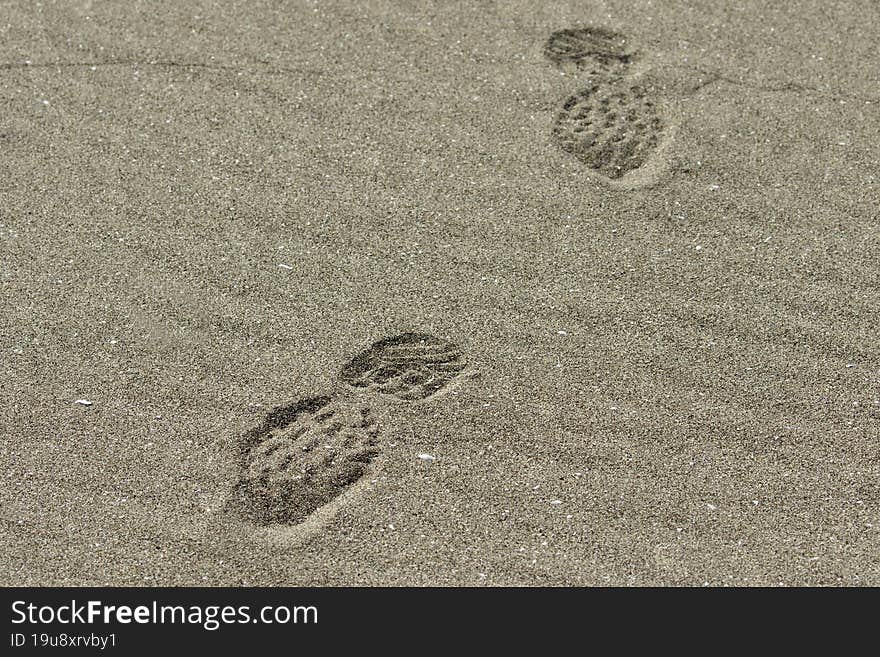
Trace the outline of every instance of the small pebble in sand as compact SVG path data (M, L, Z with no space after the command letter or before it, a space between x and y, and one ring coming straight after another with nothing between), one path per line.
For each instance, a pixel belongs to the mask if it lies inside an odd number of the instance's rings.
M708 510L713 511L717 510L717 506L710 503L706 503L708 504L706 505Z
M75 403L80 405L89 406L93 405L93 402L89 400L85 399L79 399L74 402Z
M555 506L557 505L561 505L563 501L556 499L550 501L550 504Z
M278 268L281 268L287 270L291 270L294 268L291 266L286 264L280 263L279 265L278 263Z
M421 453L417 455L417 458L424 461L428 461L430 462L436 460L436 457L430 454L425 453Z

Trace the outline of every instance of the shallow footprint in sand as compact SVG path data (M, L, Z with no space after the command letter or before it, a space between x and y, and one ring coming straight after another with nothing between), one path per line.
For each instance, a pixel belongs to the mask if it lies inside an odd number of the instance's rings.
M379 453L378 441L380 430L377 415L367 402L322 396L303 399L272 411L262 426L247 433L240 440L240 476L230 501L231 506L244 518L258 525L283 524L296 524L338 496L367 473L371 462Z
M629 46L628 40L625 35L605 28L587 27L560 30L552 33L545 43L544 50L545 57L557 65L574 64L579 70L609 77L620 77L625 75L630 65L635 59L637 55Z
M429 334L415 333L406 333L380 340L358 354L342 368L340 377L348 386L367 392L391 396L408 401L426 399L442 390L462 373L467 365L462 351L457 345Z
M380 425L386 416L385 406L379 398L365 399L354 393L371 393L411 401L425 399L440 392L464 371L466 364L462 351L457 345L428 334L406 333L378 341L351 359L342 369L340 379L352 389L338 394L304 398L270 412L261 426L246 433L239 440L238 476L226 508L250 523L274 530L280 526L295 528L338 498L343 499L371 469L371 464L380 452Z
M552 131L554 142L564 151L571 154L588 167L612 180L618 179L644 166L660 143L663 125L655 106L642 87L635 85L597 83L567 98L556 118Z
M578 28L553 32L545 44L544 53L549 60L561 66L572 62L586 86L564 100L552 125L552 141L563 151L573 156L601 178L612 184L641 185L651 182L659 169L658 164L661 148L668 143L671 132L650 93L633 78L631 66L639 57L631 48L625 35L603 28Z

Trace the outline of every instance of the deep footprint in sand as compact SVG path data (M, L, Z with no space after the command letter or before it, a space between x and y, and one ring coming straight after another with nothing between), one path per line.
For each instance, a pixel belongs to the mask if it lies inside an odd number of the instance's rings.
M411 401L425 399L441 391L464 371L466 363L462 350L455 344L428 334L406 333L400 335L379 340L353 358L341 371L340 378L351 387L362 391L395 397L402 400Z
M556 65L574 64L579 70L610 77L620 77L626 74L630 65L636 58L637 54L631 49L626 35L603 28L576 28L557 31L550 35L544 46L544 56Z
M240 440L240 478L231 499L232 506L246 519L258 525L295 525L341 494L369 471L370 464L379 452L379 422L373 409L364 401L338 400L325 396L308 398L274 410L261 427L247 433Z
M557 31L550 35L544 47L544 55L557 65L574 64L584 87L564 100L553 122L552 140L561 150L571 155L608 183L639 184L649 183L660 168L655 165L662 146L668 142L671 132L649 91L633 80L632 65L638 57L625 35L603 28L577 28Z
M586 166L612 180L616 180L644 166L654 153L661 140L663 124L654 104L642 87L635 85L597 83L569 97L564 103L552 128L553 139L559 148L574 156Z

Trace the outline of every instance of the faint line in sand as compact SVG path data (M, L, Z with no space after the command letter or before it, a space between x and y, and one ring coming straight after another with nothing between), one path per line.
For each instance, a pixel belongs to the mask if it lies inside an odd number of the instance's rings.
M264 68L268 73L291 74L302 76L317 77L324 75L324 71L313 68L292 68L273 65L267 61L255 61L252 66L199 62L191 62L176 60L132 60L112 60L85 62L36 62L27 61L15 63L0 63L0 70L16 70L66 68L88 68L93 69L109 67L156 67L202 69L217 70L241 73L246 72L252 72L260 67Z

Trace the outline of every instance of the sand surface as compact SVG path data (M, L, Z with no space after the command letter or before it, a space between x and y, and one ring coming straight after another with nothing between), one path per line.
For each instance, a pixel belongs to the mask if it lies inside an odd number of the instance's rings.
M15 1L0 5L0 584L251 585L715 585L880 584L880 4L870 0L822 1L394 2L41 2ZM262 425L273 408L325 393L375 404L381 427L365 473L300 522L262 527L228 509L240 473L240 437ZM594 25L623 34L640 57L629 75L646 89L663 121L662 143L635 174L611 181L553 142L553 126L563 100L583 87L580 71L547 60L544 43L557 31ZM456 344L467 367L436 395L410 401L348 389L341 368L376 341L413 330Z

